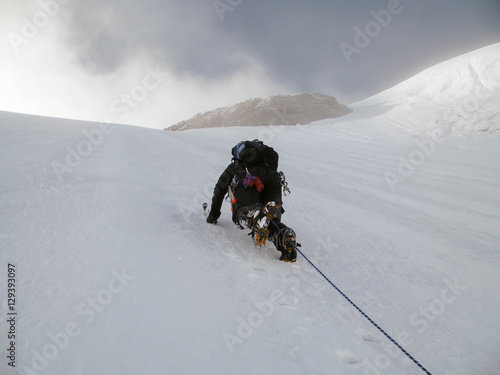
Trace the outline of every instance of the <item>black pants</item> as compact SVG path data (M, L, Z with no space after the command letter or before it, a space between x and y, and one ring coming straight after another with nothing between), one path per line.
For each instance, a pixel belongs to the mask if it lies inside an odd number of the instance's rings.
M261 166L251 167L250 166L249 171L253 176L258 176L264 185L264 189L260 192L254 187L245 188L243 184L243 178L242 176L234 192L236 201L233 207L233 221L237 223L239 217L255 207L257 205L265 205L269 202L275 202L277 205L282 206L281 186L281 178L278 172L271 168ZM277 218L273 220L280 223L281 220L281 209L279 209ZM272 224L269 228L272 233L276 228Z

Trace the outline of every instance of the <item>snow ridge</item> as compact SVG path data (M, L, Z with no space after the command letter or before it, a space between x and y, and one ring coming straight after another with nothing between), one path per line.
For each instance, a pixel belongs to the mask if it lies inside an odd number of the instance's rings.
M483 134L494 134L500 132L500 42L457 57L436 65L385 91L350 106L355 110L361 110L375 106L384 107L381 120L385 120L391 127L395 125L405 132L414 134L431 135L438 133L442 135L464 136L473 136Z

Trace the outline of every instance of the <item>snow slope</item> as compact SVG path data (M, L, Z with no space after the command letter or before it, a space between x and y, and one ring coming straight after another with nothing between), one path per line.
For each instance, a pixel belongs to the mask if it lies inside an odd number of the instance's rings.
M406 133L430 136L437 134L474 136L478 134L490 134L500 131L500 114L497 106L500 101L500 42L449 60L432 67L385 91L363 101L350 105L355 111L362 111L371 108L378 108L380 120L392 127L396 126Z
M279 253L270 246L255 249L246 233L233 227L227 203L216 227L205 223L200 204L209 200L217 177L230 160L230 148L241 139L262 138L280 153L280 167L285 172L293 194L285 198L283 221L295 229L305 254L343 291L433 374L500 374L500 298L498 294L500 259L500 161L499 140L494 132L472 138L405 134L393 127L407 119L403 112L381 114L387 107L377 101L340 120L293 127L207 129L182 132L166 132L127 126L100 124L5 113L0 113L0 279L7 280L7 264L16 265L15 369L8 365L9 332L7 286L0 282L1 374L258 374L422 374L320 276L300 255L296 264L278 262Z

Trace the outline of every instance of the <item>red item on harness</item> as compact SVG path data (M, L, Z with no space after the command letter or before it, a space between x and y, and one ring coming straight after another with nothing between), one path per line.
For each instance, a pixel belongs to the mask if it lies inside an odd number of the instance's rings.
M243 184L245 188L250 188L255 186L258 191L258 192L262 192L263 188L264 190L264 185L260 179L256 176L251 175L248 170L243 183Z

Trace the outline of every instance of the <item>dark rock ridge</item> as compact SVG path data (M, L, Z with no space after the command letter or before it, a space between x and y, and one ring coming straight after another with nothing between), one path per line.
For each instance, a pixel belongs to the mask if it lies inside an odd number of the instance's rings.
M317 93L313 94L303 93L292 95L277 95L266 98L255 98L227 107L219 108L215 110L198 114L188 120L180 122L164 130L177 131L204 128L238 126L259 126L282 125L303 125L323 119L339 117L352 112L350 108L338 102L337 98Z

